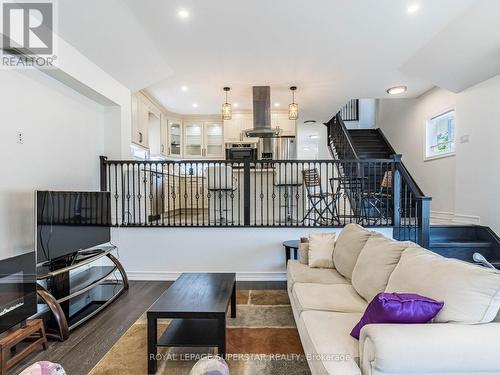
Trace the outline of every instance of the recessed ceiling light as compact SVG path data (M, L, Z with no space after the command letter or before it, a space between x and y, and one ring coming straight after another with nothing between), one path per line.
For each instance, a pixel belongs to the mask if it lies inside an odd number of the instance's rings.
M418 3L411 3L413 4L409 4L407 8L408 13L413 14L419 11L420 9L420 4Z
M185 92L188 91L188 87L184 85L182 86L181 87L181 91Z
M318 139L319 137L319 135L310 135L309 138L312 139Z
M310 148L303 148L303 151L310 151Z
M404 93L407 91L407 86L401 85L402 86L398 86L392 87L386 90L387 93L391 95L396 95Z
M280 105L280 103L279 102L275 102L274 105L275 107L279 107Z
M192 106L194 108L198 108L198 104L197 103L193 103Z
M233 105L235 108L239 107L239 103L233 103Z
M178 17L182 19L188 19L190 15L189 11L185 9L179 9L177 13Z

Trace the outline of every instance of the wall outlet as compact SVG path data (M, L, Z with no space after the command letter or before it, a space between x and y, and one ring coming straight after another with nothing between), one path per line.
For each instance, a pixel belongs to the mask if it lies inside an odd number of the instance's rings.
M461 144L465 143L469 143L470 140L469 135L462 135L460 138L460 142Z
M23 132L19 131L16 134L16 142L19 144L23 144L24 142L24 136Z

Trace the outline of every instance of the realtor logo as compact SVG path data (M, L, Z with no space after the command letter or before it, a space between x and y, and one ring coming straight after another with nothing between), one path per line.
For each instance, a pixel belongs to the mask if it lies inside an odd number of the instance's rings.
M2 13L0 17L2 24L1 28L2 34L1 63L0 67L7 69L40 68L46 69L55 68L55 61L57 57L54 53L56 48L54 39L56 22L54 0L36 1L38 0L22 1L1 1L2 5L1 8Z
M2 19L3 23L3 49L12 52L14 51L19 54L32 55L49 55L53 53L53 4L50 2L36 3L32 2L3 3L3 15Z

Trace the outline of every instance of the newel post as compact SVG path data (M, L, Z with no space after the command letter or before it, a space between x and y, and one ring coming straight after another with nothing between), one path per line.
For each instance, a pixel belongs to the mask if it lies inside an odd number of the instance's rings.
M394 228L399 228L401 223L401 176L397 165L401 162L401 154L396 154L391 156L394 161L392 164L392 201L393 209L392 211L393 215L392 220L393 218L393 224Z
M105 156L100 156L100 190L103 191L107 191L107 180L106 165L107 157Z
M430 242L430 206L432 198L430 197L424 197L419 200L419 204L418 223L418 241L421 246L428 249Z
M244 165L243 183L244 189L244 225L246 226L250 225L250 213L251 209L250 192L250 181L251 177L250 170L250 161L246 159L245 158Z

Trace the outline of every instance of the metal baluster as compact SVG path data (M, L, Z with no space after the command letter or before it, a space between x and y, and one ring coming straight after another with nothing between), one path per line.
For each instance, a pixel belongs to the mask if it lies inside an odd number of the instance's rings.
M211 189L211 180L210 175L211 167L210 163L207 163L207 210L208 208L207 217L207 225L210 226L211 224L211 216L210 218L211 212L211 205L212 193L210 189Z

